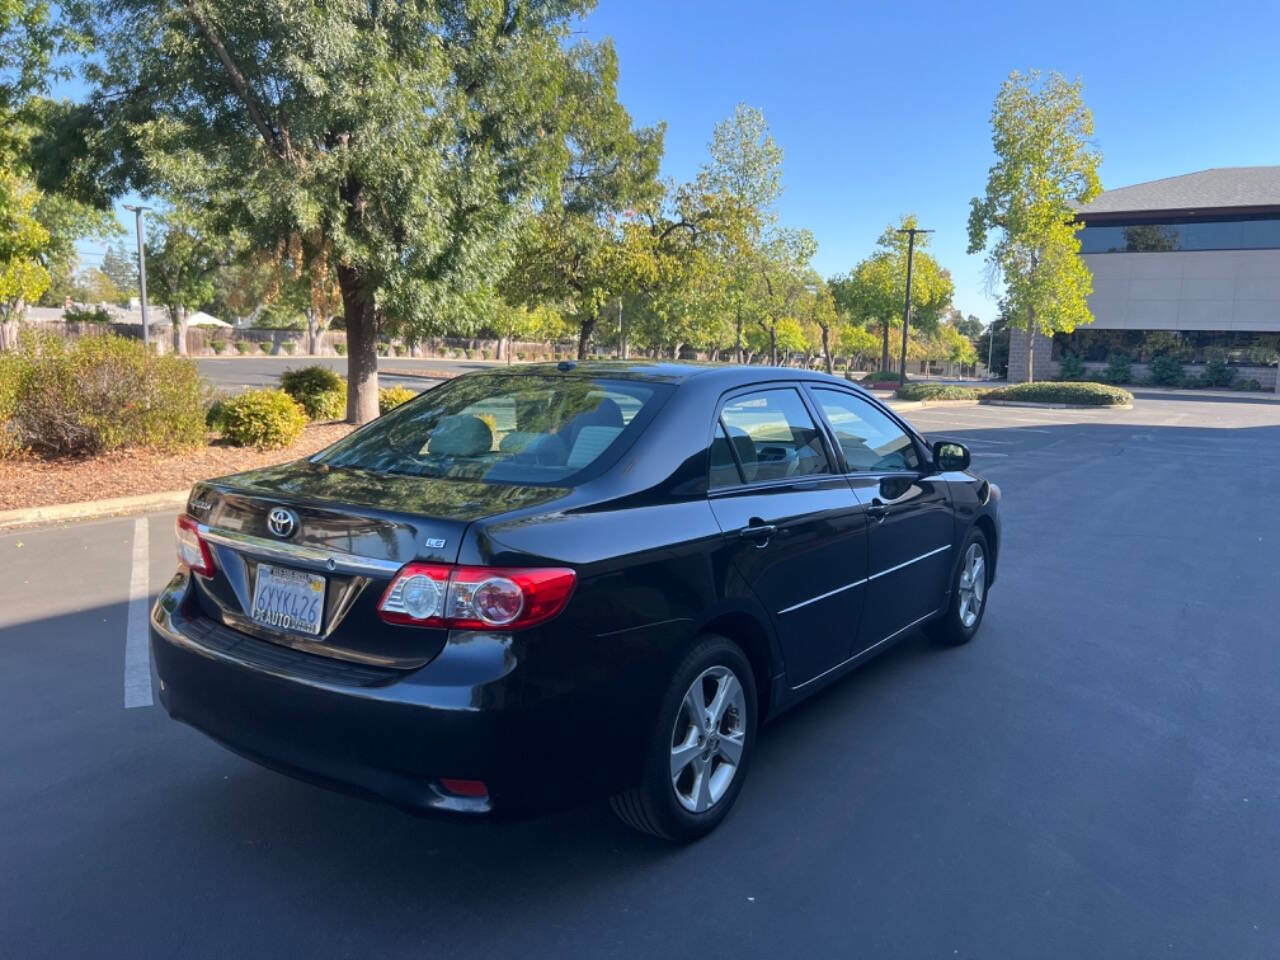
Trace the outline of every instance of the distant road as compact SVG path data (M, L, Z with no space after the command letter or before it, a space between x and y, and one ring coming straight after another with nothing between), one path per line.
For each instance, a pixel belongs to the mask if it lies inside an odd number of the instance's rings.
M286 370L311 365L323 365L344 375L347 371L347 357L294 355L284 356L197 357L195 361L202 376L221 391L233 392L252 387L272 387L278 385L280 374ZM379 369L401 371L421 370L425 372L447 370L459 373L499 365L498 361L456 360L433 358L381 357ZM419 377L381 374L380 381L383 386L400 385L422 390L438 381Z

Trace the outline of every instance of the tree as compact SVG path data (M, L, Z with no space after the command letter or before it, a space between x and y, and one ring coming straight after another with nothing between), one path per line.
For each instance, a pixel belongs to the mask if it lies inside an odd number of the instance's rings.
M1101 157L1088 141L1093 132L1093 116L1083 101L1081 81L1070 82L1056 72L1043 79L1037 70L1025 75L1015 72L1001 85L992 114L992 141L997 160L990 170L985 195L971 200L968 253L986 251L991 231L999 232L988 253L988 263L1006 284L1001 306L1011 326L1028 332L1026 380L1033 380L1033 348L1035 331L1051 336L1093 321L1086 304L1092 277L1080 257L1076 209L1101 191L1097 170Z
M35 214L40 194L28 183L6 170L0 170L0 322L1 346L10 346L9 341L16 339L11 325L20 320L26 303L39 297L50 284L50 273L40 259L49 247L50 233Z
M565 45L569 26L589 8L589 0L512 0L503 4L446 0L431 4L299 5L288 0L119 0L87 3L76 21L109 55L85 68L94 88L90 121L102 134L82 140L114 142L131 186L174 195L268 247L293 232L320 237L329 251L343 302L348 342L348 419L360 423L377 416L377 344L380 333L429 333L452 300L499 278L508 265L513 231L567 160L564 132L571 85L593 82L582 66L588 44Z
M715 127L709 148L710 158L699 174L697 187L705 196L704 205L714 210L715 229L710 235L725 268L725 296L735 324L735 362L742 363L744 322L763 318L752 310L754 290L759 281L759 256L765 237L776 221L775 204L781 193L781 168L783 153L771 136L762 112L741 102L732 116Z
M101 271L106 275L117 292L120 299L125 300L136 295L138 291L138 269L135 257L128 255L122 244L114 243L107 247L102 260Z
M839 309L859 323L873 323L881 330L881 348L880 369L891 369L890 352L890 331L896 325L901 330L901 318L906 295L908 237L899 231L917 226L916 216L909 214L900 218L899 224L887 226L877 242L877 250L846 275L833 278L832 289ZM950 276L927 251L929 234L917 234L913 261L911 324L919 332L931 332L942 313L950 303L954 288Z
M215 291L214 273L231 258L225 244L218 244L192 211L178 207L151 217L146 249L149 293L167 308L171 320L174 351L182 356L187 354L187 313L189 308L198 307L212 299Z
M783 343L779 344L779 333L784 320L794 320L798 302L813 283L809 263L816 252L817 244L811 230L776 230L756 259L762 306L762 314L759 321L768 334L770 365L776 365L779 345L787 352L793 349L794 336L788 336Z

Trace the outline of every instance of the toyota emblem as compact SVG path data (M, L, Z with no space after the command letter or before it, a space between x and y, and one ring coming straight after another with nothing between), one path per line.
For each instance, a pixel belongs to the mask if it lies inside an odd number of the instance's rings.
M296 514L286 508L278 506L271 509L268 515L267 524L269 531L278 538L284 539L290 537L295 531L298 525Z

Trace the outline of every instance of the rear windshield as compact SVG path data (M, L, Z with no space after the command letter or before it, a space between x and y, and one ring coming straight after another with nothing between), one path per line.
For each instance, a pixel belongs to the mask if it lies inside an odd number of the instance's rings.
M508 374L461 377L428 391L318 454L313 460L334 467L385 473L512 483L558 484L600 462L605 464L631 441L655 410L666 385L591 378Z

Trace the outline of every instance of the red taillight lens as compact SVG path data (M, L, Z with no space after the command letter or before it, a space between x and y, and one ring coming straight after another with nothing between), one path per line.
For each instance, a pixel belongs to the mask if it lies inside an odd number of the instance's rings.
M378 608L383 619L393 623L461 629L522 629L544 622L559 613L567 602L576 580L574 570L564 568L495 568L464 566L451 567L425 564L409 564L400 570L384 594Z
M178 516L175 529L179 562L195 573L205 577L212 577L214 573L213 561L208 545L200 536L198 522L186 514Z

